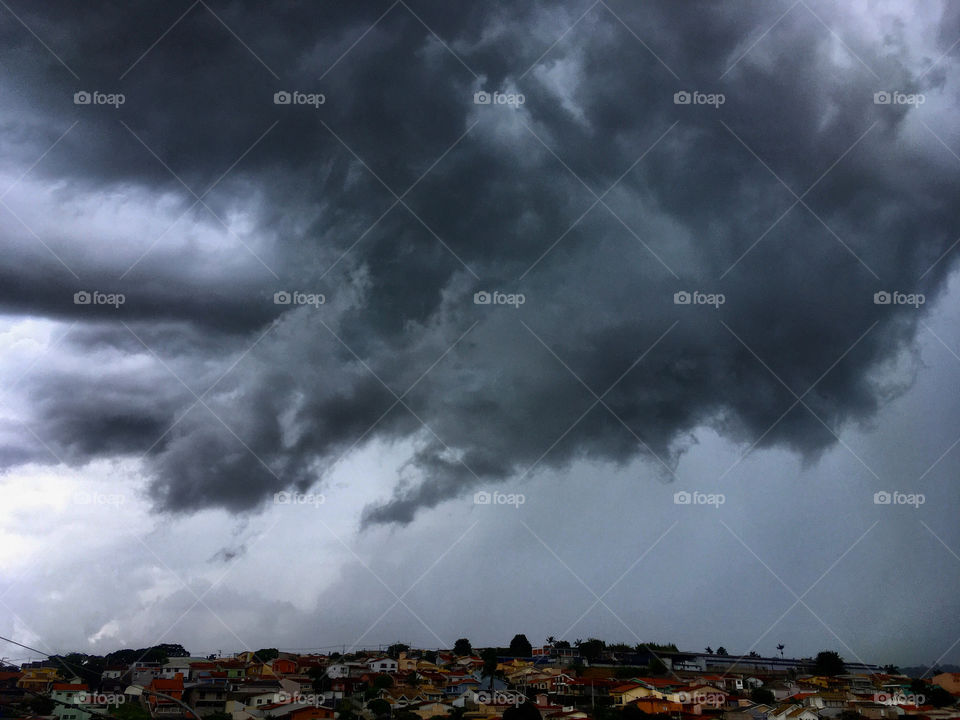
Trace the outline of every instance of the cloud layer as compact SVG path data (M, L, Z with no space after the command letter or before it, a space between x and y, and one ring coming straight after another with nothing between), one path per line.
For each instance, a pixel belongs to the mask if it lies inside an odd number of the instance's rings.
M914 37L891 12L868 17L814 1L791 7L608 3L570 5L487 3L451 10L447 3L297 4L272 12L242 3L163 6L117 3L92 16L67 3L55 9L11 2L11 8L48 48L15 21L2 25L3 155L16 167L0 218L7 253L0 262L0 304L6 314L52 317L67 325L55 359L47 356L19 383L0 437L0 459L8 469L30 461L81 464L100 458L142 457L153 501L164 511L252 510L279 489L317 485L339 460L374 440L410 443L410 460L391 495L366 508L364 524L409 523L418 511L488 484L589 458L624 463L643 455L653 475L669 478L695 427L707 425L747 448L782 446L814 459L850 424L865 422L910 381L910 351L924 308L874 302L876 292L920 293L935 303L954 264L960 186L952 124L956 90L943 55L960 31L955 14L932 19L934 37ZM73 304L75 291L123 292L120 308ZM120 108L73 104L79 90L124 93ZM278 90L324 94L322 106L273 104ZM474 304L478 290L524 294L523 306ZM274 303L280 290L324 294L322 306ZM723 294L722 306L675 304L680 291ZM880 91L925 95L923 105L876 103ZM723 104L676 104L677 92L723 94ZM523 95L523 104L474 103L480 91Z

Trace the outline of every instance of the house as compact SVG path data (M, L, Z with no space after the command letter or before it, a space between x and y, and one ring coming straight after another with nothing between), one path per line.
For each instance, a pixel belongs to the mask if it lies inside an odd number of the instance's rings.
M402 672L416 671L418 659L412 657L408 657L406 652L402 652L399 654L398 665L398 670Z
M399 665L398 661L388 657L382 657L371 660L367 663L367 667L374 672L381 673L396 674L399 670Z
M725 706L729 694L721 689L707 685L694 685L667 696L671 699L684 705L693 705L699 708L718 710ZM696 714L700 714L699 709L692 711Z
M863 702L854 704L855 711L868 720L894 720L900 716L901 712L897 707L881 703L871 702Z
M953 695L960 695L960 673L941 673L931 678L932 682Z
M23 689L18 687L18 682L23 673L20 671L0 670L0 712L2 712L2 706L11 704L21 702L26 693Z
M767 713L768 720L819 720L818 713L808 707L804 707L791 704L784 704L773 709Z
M153 678L148 686L148 690L166 695L175 700L169 699L152 694L145 694L149 710L154 718L161 717L181 716L186 715L190 718L194 717L188 713L174 700L182 702L184 690L184 679L182 673L178 673L172 678Z
M184 689L185 703L196 709L201 716L217 712L224 712L228 691L225 684L226 678L222 677L223 683L213 683L203 679L197 684Z
M818 710L831 709L843 709L847 702L846 694L835 692L819 692L821 693L807 694L802 701L804 706Z
M58 720L88 720L92 715L82 707L83 702L89 697L89 686L82 683L53 683L50 696L56 703L53 711L54 717Z
M614 706L626 706L641 698L649 697L658 693L646 686L638 683L626 683L612 688L609 694L612 699Z
M272 672L279 675L291 675L297 673L297 661L288 658L278 657L268 664Z
M89 690L89 686L82 683L54 683L51 690L51 698L55 701L62 703L74 704L78 704L84 700Z
M432 701L427 701L410 705L405 709L413 712L419 716L423 720L427 720L436 715L445 716L453 710L453 706L447 703Z
M25 669L17 682L17 687L29 691L41 693L46 693L49 689L51 685L59 680L58 670L54 667L36 667Z
M724 720L767 720L768 712L773 708L768 705L760 703L753 703L753 704L741 707L735 710L729 710L724 713Z
M631 703L639 709L644 712L651 715L662 713L674 715L680 713L683 709L683 705L673 701L650 696L640 698Z
M161 663L155 662L137 661L131 665L128 671L130 676L130 684L143 686L147 686L153 679L159 677L161 673Z

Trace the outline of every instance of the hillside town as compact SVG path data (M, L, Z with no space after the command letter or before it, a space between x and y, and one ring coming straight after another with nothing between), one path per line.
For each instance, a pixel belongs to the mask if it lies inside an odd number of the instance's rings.
M418 650L401 643L378 649L304 654L273 649L193 657L179 645L162 645L140 650L121 650L104 657L72 653L0 668L0 716L39 720L313 720L685 720L892 720L906 716L912 720L960 720L960 673L931 671L914 678L893 668L844 661L837 652L823 651L814 658L785 659L780 645L778 657L730 654L723 648L681 653L674 645L608 645L597 639L572 644L550 638L544 646L532 647L524 635L517 635L508 648L473 649L468 639L459 639L452 650Z

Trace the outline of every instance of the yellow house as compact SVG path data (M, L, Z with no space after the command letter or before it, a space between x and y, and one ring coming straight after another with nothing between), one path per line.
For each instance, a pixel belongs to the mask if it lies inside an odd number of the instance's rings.
M35 692L46 693L51 684L60 680L57 669L50 667L41 667L28 669L24 671L22 676L17 683L17 687Z
M626 683L622 685L614 687L610 692L610 696L613 700L615 706L624 706L641 698L654 696L659 698L660 694L642 685L634 683Z

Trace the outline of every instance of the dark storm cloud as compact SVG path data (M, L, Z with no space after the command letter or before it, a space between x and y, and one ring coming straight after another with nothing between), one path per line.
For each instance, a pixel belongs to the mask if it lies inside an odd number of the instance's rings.
M409 522L417 512L475 487L586 457L625 462L639 453L648 457L654 472L668 478L693 428L708 423L738 442L785 446L815 458L847 423L868 420L888 397L883 368L911 345L920 311L873 304L876 291L922 292L935 303L954 257L937 262L955 239L960 219L957 164L910 117L938 126L936 110L874 104L876 91L926 92L941 104L942 73L917 77L910 67L929 67L960 31L953 16L928 57L912 58L897 37L879 43L827 4L798 7L761 38L787 7L609 3L543 4L297 4L275 11L247 3L104 7L96 14L13 3L10 7L80 76L78 80L16 22L3 25L7 133L25 141L3 151L27 166L75 120L80 121L34 173L88 199L131 190L178 195L187 208L199 197L220 219L242 211L254 215L257 259L237 245L232 268L156 247L126 276L131 260L102 254L88 266L83 242L54 242L66 264L102 289L128 293L130 325L75 336L126 353L145 353L133 331L182 378L210 378L187 391L172 377L159 384L132 373L110 394L107 380L40 376L28 386L38 436L76 462L102 453L147 452L152 494L162 509L184 512L214 505L246 511L283 486L309 487L347 452L374 438L413 441L411 460L391 499L368 509L364 522ZM85 318L66 302L78 281L50 257L41 271L5 259L0 300L8 312ZM273 328L272 289L325 293L327 304L286 311ZM120 109L72 105L76 89L124 92ZM521 309L473 304L480 289L525 293ZM721 309L674 305L679 289L725 294ZM273 105L276 90L325 93L320 108ZM480 89L525 94L520 109L472 103ZM721 108L673 104L680 90L725 93ZM818 17L836 25L847 46L839 48ZM205 327L246 336L213 341ZM200 206L205 228L220 229ZM229 372L200 403L196 397Z

